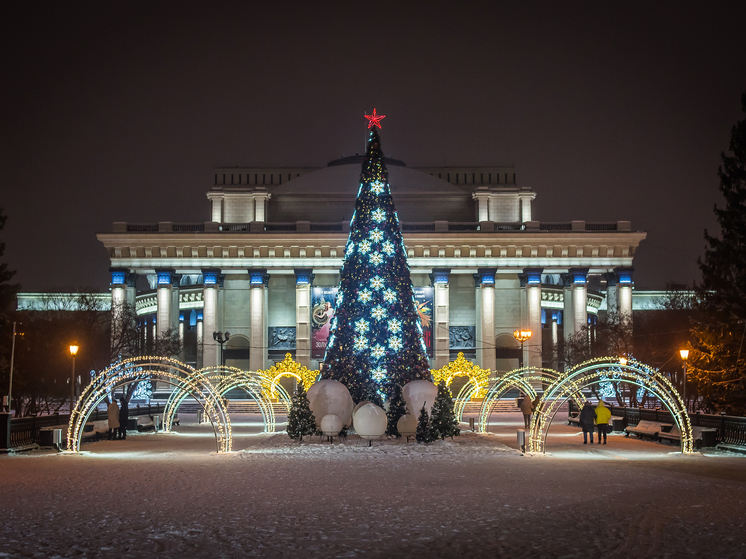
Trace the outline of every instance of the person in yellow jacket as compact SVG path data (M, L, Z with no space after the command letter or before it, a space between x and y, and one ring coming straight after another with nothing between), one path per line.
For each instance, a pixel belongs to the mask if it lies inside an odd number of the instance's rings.
M603 436L603 444L606 444L608 427L608 424L611 417L611 411L604 404L603 400L599 400L599 404L595 407L595 415L596 417L595 421L598 432L598 444L601 444L601 440Z

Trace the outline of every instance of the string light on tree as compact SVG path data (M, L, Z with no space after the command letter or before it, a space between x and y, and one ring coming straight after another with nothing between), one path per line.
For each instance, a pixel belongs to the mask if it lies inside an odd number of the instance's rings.
M394 206L378 130L383 115L366 115L369 125L369 137L359 183L360 187L355 204L340 282L339 295L335 309L339 322L330 326L330 336L321 376L339 381L347 386L355 401L369 400L378 402L393 395L397 389L411 380L428 379L429 373L423 334L414 298L407 258L397 214ZM361 320L369 327L364 332L360 330Z

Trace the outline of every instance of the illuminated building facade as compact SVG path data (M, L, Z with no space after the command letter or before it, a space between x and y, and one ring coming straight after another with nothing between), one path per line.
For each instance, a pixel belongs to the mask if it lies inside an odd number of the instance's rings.
M267 368L290 352L300 363L316 370L322 360L360 174L362 155L332 161L324 168L215 168L204 213L209 220L198 223L163 222L147 224L115 222L111 232L97 234L111 258L111 302L134 305L143 327L143 342L176 327L186 342L184 360L197 366L225 364L252 370ZM505 371L523 364L557 368L556 346L594 320L600 310L632 314L633 255L646 233L632 230L630 222L540 222L533 218L536 192L518 185L514 167L473 167L409 168L402 162L387 158L389 178L402 229L432 368L442 367L460 351L484 368ZM529 329L534 333L522 350L512 334L515 329ZM213 339L213 332L230 332L230 339L222 346Z

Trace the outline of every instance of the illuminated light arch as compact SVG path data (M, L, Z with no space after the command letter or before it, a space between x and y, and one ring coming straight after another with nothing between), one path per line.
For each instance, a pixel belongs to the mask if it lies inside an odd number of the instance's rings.
M264 432L275 432L275 419L274 410L271 402L267 396L268 392L268 387L265 377L258 372L245 371L234 367L222 367L206 367L195 372L210 383L221 404L225 405L224 395L229 391L235 388L243 389L258 405L264 422ZM164 408L163 431L171 431L175 415L183 401L190 395L184 387L180 387L171 393Z
M106 397L111 390L145 380L157 380L172 385L178 390L194 397L202 406L213 427L215 433L218 452L230 452L232 448L232 436L230 420L222 399L218 397L208 379L198 371L178 360L162 357L138 357L124 360L104 370L84 389L71 414L68 429L68 451L79 452L84 427L91 414Z
M589 360L574 367L563 375L547 388L531 421L528 448L530 452L545 452L545 448L547 432L559 408L574 393L579 393L582 388L602 382L626 382L641 387L658 397L671 414L681 434L681 445L682 453L693 453L693 437L691 423L680 395L668 379L656 370L633 359L628 359L624 364L617 358L609 357Z
M293 360L291 353L286 353L284 360L265 370L257 371L262 374L268 383L268 388L269 396L273 398L278 398L289 410L291 405L291 399L287 392L279 383L282 376L292 377L302 383L306 392L315 383L319 375L319 371L309 370L308 368Z
M526 367L510 371L497 377L484 398L481 406L479 419L478 432L485 432L496 402L500 400L505 393L512 388L517 388L527 394L534 401L538 395L532 383L550 386L564 375L556 370L551 369L532 367ZM581 407L585 399L580 392L574 392L574 399Z
M463 352L459 352L456 359L440 369L430 371L434 382L437 385L444 381L449 388L455 376L467 376L469 380L462 387L457 395L454 407L454 411L458 421L462 421L462 416L465 405L472 397L482 397L486 393L489 382L489 376L491 372L489 369L483 369L465 358Z

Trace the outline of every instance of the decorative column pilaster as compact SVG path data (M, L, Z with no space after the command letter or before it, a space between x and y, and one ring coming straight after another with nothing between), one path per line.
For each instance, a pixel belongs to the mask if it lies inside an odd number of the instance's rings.
M525 366L541 368L542 364L542 347L541 296L541 274L544 268L525 268L523 273L520 278L522 287L526 288L526 326L532 333L531 338L524 345L524 349L523 362Z
M266 363L268 336L266 319L267 315L267 307L266 292L269 276L264 269L249 269L250 283L250 370L254 371L267 368Z
M261 189L257 189L254 193L255 215L254 221L259 222L264 222L266 219L266 207L267 201L271 198L271 194Z
M125 302L127 306L134 310L136 306L137 287L138 273L128 272L126 275Z
M432 272L430 276L434 290L434 362L434 368L441 368L447 365L450 360L449 312L449 284L450 268L433 268Z
M157 301L157 315L156 313L157 326L156 331L157 337L161 337L168 330L172 327L171 317L172 299L172 284L173 270L167 269L156 269L157 283L156 293Z
M295 269L296 287L296 355L295 360L305 366L310 368L311 348L311 287L313 282L314 276L311 269Z
M217 344L212 340L212 333L218 331L217 310L218 296L221 280L220 269L206 269L202 271L203 275L203 293L202 330L200 333L200 324L198 321L198 339L201 338L202 356L202 367L215 367L219 365Z
M574 324L574 330L575 334L580 333L587 324L587 280L588 268L570 268L569 273L572 280L572 307L573 311L572 320Z
M477 357L481 361L480 366L485 369L495 370L496 366L495 333L495 279L497 268L479 268L476 276L478 297L477 305L478 317L477 323L479 331L477 341L478 346Z

